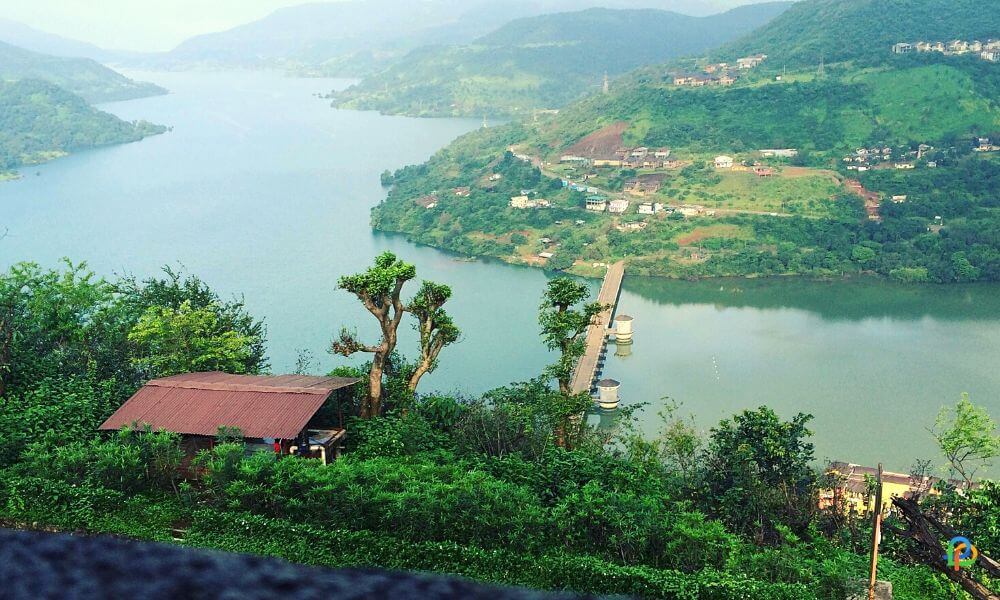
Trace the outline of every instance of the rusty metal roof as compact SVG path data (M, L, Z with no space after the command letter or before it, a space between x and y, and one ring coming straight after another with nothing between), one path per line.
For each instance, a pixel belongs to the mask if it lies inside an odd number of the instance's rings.
M137 423L182 434L214 436L221 426L238 427L247 438L294 439L334 391L354 385L361 380L354 378L320 377L292 375L278 376L246 376L215 372L184 374L150 381L100 426L100 430L115 430Z

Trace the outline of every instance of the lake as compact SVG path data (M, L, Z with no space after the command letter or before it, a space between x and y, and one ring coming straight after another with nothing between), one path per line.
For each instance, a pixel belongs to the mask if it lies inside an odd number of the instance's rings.
M314 95L347 85L345 81L287 78L269 72L129 73L171 89L171 95L102 106L125 119L145 119L174 127L172 132L137 143L83 153L25 170L25 179L0 184L0 230L9 230L0 244L0 268L25 259L55 266L62 256L85 261L100 274L154 275L162 265L182 265L226 296L243 295L252 313L267 318L271 364L275 372L292 370L301 350L313 356L312 371L324 372L340 361L326 351L342 324L354 327L372 340L376 334L370 316L347 295L334 289L339 276L362 270L378 252L389 249L417 265L420 277L450 284L456 293L449 309L464 332L462 343L444 351L441 368L425 381L426 388L471 393L535 376L550 359L538 337L535 313L548 276L541 271L490 261L465 262L449 254L370 231L368 210L384 197L379 173L424 160L457 136L481 125L474 120L423 120L335 110ZM813 413L817 456L907 469L915 457L938 458L926 430L941 405L955 402L963 391L1000 418L1000 286L908 287L870 281L821 283L785 279L678 282L627 277L619 311L635 316L635 343L615 357L612 345L604 375L621 380L625 403L648 402L641 427L653 433L664 397L676 398L703 428L743 408L768 404L787 417L799 411ZM400 347L413 348L412 331Z

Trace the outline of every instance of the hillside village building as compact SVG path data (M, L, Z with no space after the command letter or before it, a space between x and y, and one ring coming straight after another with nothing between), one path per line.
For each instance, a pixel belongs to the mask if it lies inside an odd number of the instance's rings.
M721 155L715 158L714 164L717 169L731 169L734 164L734 160L731 156Z
M520 209L546 208L550 206L550 203L544 199L532 199L525 195L512 197L509 204L511 208Z
M841 462L832 462L827 469L827 474L831 475L836 482L832 487L820 491L819 500L819 509L837 508L846 513L863 514L870 513L874 508L873 483L879 472L875 468ZM883 494L881 510L885 511L891 507L893 498L911 498L919 494L939 495L934 486L941 481L938 477L919 476L883 471L882 476ZM964 487L961 481L949 481L958 488Z
M629 200L625 199L616 199L611 201L608 205L608 211L613 214L621 214L625 213L628 209L630 205Z
M737 59L737 67L741 70L753 69L760 65L767 59L767 55L763 54L758 54L751 56Z
M722 86L732 86L738 79L726 72L719 76L715 76L704 74L679 74L674 76L673 83L676 86L697 87L721 85Z
M620 147L612 150L608 149L596 150L592 153L584 154L568 154L560 157L560 163L588 164L596 168L617 168L648 169L653 170L675 168L678 162L670 158L671 148L656 148L638 147L634 148Z
M354 386L361 380L357 378L315 377L298 375L270 376L233 375L219 372L181 374L149 381L98 428L102 431L115 431L129 427L149 425L153 430L164 430L180 434L184 453L191 459L200 451L213 448L220 427L237 428L250 450L273 452L280 455L292 454L321 459L325 464L339 456L345 437L342 402L349 406ZM309 429L309 424L327 402L333 402L340 415L338 427L330 430Z
M762 157L767 158L792 158L797 157L799 153L797 149L761 149L759 151Z
M599 196L591 196L586 199L586 211L604 212L607 208L607 202L606 198Z
M935 52L951 55L977 54L982 61L997 62L1000 58L1000 40L991 40L984 42L978 41L954 40L947 42L933 42L919 41L914 43L900 42L893 45L890 50L895 54L901 54Z

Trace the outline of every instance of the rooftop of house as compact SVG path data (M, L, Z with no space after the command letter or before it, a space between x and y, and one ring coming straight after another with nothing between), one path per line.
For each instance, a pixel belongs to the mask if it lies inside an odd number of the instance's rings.
M247 438L295 439L334 391L352 386L359 382L358 378L318 377L297 375L269 376L234 375L217 372L183 374L149 381L100 426L100 430L115 430L137 424L188 435L214 436L220 427L237 427Z

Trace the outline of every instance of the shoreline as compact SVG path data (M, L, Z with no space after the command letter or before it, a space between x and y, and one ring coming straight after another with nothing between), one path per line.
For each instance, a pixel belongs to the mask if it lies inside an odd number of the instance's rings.
M737 274L687 277L675 275L653 273L629 263L629 258L647 258L642 256L624 257L630 275L638 277L667 281L709 282L714 281L746 281L795 280L820 283L854 282L862 281L894 285L912 288L945 288L962 285L988 285L998 283L993 281L959 282L950 283L931 281L914 282L900 281L873 272L816 274L794 273L760 274ZM602 279L604 275L604 266L593 267L582 263L565 270L548 269L538 263L515 256L500 256L485 254L469 254L446 247L431 244L414 239L409 232L382 229L371 227L372 232L376 234L401 237L409 243L430 248L453 255L458 260L468 262L483 260L494 260L508 265L538 270L549 273L562 273L588 279ZM616 259L604 259L600 264L612 263Z

